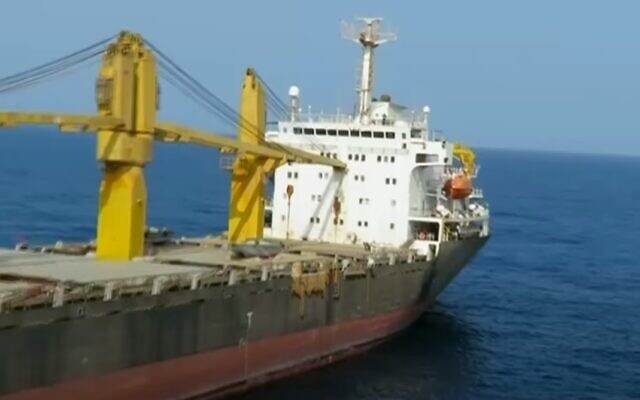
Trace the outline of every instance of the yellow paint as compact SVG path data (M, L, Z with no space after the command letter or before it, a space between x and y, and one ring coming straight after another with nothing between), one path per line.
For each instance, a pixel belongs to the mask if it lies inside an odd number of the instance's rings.
M153 53L145 47L140 35L129 32L122 32L115 43L110 44L103 58L96 86L97 115L85 115L33 112L0 111L0 127L22 124L57 124L62 131L97 131L96 158L104 163L104 172L100 187L97 235L97 257L101 259L127 260L144 254L144 237L147 200L143 166L152 160L153 140L189 143L235 152L237 156L233 166L229 218L229 239L236 243L251 238L261 238L263 234L265 196L264 191L265 175L274 171L278 166L288 162L311 163L330 166L338 170L347 168L343 162L284 145L265 143L266 113L263 88L254 71L247 70L241 94L238 140L169 123L156 123L156 114L158 99L156 62Z
M475 153L468 147L460 143L454 143L453 153L459 159L463 166L464 171L467 176L472 177L475 175L475 168L476 170L475 161Z
M237 156L232 167L228 227L228 235L231 243L236 243L255 238L262 238L263 234L265 198L264 194L265 176L265 160L253 154L244 153ZM266 114L263 87L252 69L248 69L242 86L239 116L238 140L243 143L258 145L264 143L264 134L266 126Z
M144 45L139 35L123 31L115 43L109 47L103 59L96 87L96 97L99 115L117 117L123 121L121 128L98 130L97 158L104 162L104 171L100 189L97 236L97 258L102 259L127 260L144 254L144 236L147 199L143 168L151 159L157 100L157 80L154 56Z
M122 260L127 260L137 256L141 256L144 252L144 235L147 197L142 166L120 166L108 163L105 169L100 187L99 210L97 257L101 259Z

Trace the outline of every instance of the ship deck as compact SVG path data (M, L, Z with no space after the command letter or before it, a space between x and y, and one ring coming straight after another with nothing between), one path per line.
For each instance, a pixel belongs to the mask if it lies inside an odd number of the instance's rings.
M399 261L408 257L411 251L405 249L381 248L366 248L361 245L349 245L299 241L278 241L282 248L274 257L239 257L226 240L218 236L192 239L170 240L153 247L154 255L128 261L108 261L96 259L89 245L66 245L46 246L23 249L0 249L0 312L37 306L60 306L69 301L96 300L109 300L118 293L157 294L167 290L191 290L201 287L224 284L231 285L292 275L293 267L298 266L298 272L313 272L324 266L340 262L360 270L372 262L387 262L392 258Z

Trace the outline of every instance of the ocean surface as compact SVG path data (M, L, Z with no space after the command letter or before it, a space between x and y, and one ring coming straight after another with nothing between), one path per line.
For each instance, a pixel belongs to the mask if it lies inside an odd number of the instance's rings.
M640 158L487 150L479 150L480 183L491 206L493 235L488 244L439 299L434 308L405 333L359 357L320 370L265 386L239 398L246 400L271 399L435 399L640 399ZM92 239L94 234L100 169L94 158L94 143L91 135L65 134L34 128L0 131L0 246L11 246L20 239L35 243ZM155 160L147 169L150 225L170 227L179 234L197 235L225 230L229 178L220 169L215 151L179 145L158 145L155 149Z

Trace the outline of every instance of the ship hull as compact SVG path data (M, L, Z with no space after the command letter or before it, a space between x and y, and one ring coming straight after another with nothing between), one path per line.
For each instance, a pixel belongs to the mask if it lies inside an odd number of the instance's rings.
M142 299L130 299L118 309L100 310L86 306L83 318L75 319L67 317L77 312L76 305L65 306L67 318L54 322L4 329L0 333L0 346L6 356L0 362L0 393L13 400L86 398L97 399L186 399L218 396L247 389L272 380L334 362L358 353L404 329L417 319L484 243L486 237L442 244L436 261L384 267L375 273L342 281L338 286L331 285L323 296L295 297L292 293L290 280L264 282L254 285L208 289L204 292L187 294L171 293L149 305ZM53 318L43 310L40 318Z

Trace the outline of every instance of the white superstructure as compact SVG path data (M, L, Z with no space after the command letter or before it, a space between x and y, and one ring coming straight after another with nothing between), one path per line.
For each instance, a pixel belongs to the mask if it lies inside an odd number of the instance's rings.
M396 247L411 246L421 253L435 255L439 242L446 240L460 240L468 236L488 235L488 209L479 190L460 198L446 194L444 189L446 182L463 173L454 154L454 144L443 139L434 137L429 128L429 106L416 113L394 102L388 94L372 99L373 81L373 48L396 36L379 33L380 18L362 19L362 28L356 36L355 29L347 29L346 37L357 38L363 49L362 72L358 89L358 112L354 115L311 115L301 113L300 89L294 86L289 90L290 110L288 118L278 123L278 130L266 132L268 142L280 143L342 160L348 165L346 171L335 171L330 167L305 164L291 164L277 168L274 179L271 212L271 225L266 234L274 237L344 243L364 243Z

